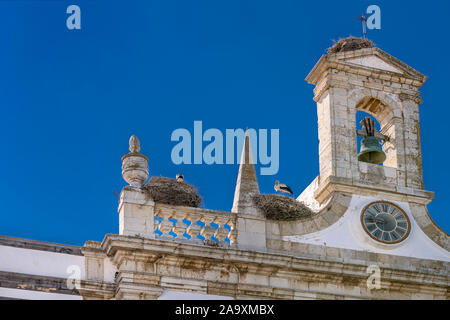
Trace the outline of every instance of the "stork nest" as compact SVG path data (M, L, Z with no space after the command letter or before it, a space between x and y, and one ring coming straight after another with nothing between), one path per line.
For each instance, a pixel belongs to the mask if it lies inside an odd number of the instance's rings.
M255 206L263 212L266 218L271 220L288 221L295 220L312 216L314 212L306 206L300 202L292 198L273 194L262 194L260 195L253 195L253 201Z
M328 54L331 54L341 52L357 50L366 48L370 48L374 47L374 43L371 40L354 37L348 37L335 42L334 45L330 48L328 50Z
M151 177L150 180L141 188L153 201L165 204L178 206L197 207L201 204L202 200L195 187L183 182L179 182L173 179L165 177Z

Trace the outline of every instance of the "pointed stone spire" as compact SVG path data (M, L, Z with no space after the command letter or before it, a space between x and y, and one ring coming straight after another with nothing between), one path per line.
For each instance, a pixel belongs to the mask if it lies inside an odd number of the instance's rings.
M254 165L252 156L249 133L247 128L245 135L238 176L236 184L233 206L232 212L259 216L261 215L254 205L253 203L252 196L259 193L259 189Z

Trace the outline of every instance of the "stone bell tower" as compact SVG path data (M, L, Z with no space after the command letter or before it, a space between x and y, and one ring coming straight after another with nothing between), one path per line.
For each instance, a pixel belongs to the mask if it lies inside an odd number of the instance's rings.
M314 99L317 103L320 172L314 197L320 204L335 191L340 191L356 194L375 192L379 194L393 194L425 204L432 200L434 193L425 191L422 178L422 165L420 141L419 108L421 101L419 90L426 80L425 76L382 50L374 47L369 41L356 38L348 38L339 41L338 46L333 46L326 55L322 56L306 79L311 84L315 84ZM387 157L382 166L358 161L357 152L357 133L360 126L356 121L356 113L359 109L373 116L380 124L380 137L386 138L382 148Z

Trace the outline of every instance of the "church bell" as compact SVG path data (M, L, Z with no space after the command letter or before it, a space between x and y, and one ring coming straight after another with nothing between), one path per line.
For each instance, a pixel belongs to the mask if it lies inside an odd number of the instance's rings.
M358 160L364 162L380 165L379 164L383 163L386 159L386 154L381 150L379 140L376 136L376 132L374 120L369 117L366 117L360 122L363 127L362 133L360 135L364 137L361 143L360 153L358 155Z
M364 162L375 164L379 164L383 163L386 159L386 154L381 150L380 145L378 139L374 136L366 136L361 142L360 152L358 155L358 160Z

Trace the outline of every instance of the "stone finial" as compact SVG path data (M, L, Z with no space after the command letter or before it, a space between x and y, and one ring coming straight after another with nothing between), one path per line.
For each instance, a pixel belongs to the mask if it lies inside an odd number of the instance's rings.
M122 157L122 175L125 181L133 187L140 188L145 182L149 176L148 162L148 158L144 155L140 153L140 142L136 135L131 135L129 142L129 148L130 152Z
M253 202L253 195L259 194L259 188L252 156L250 139L248 130L246 130L240 164L236 185L233 205L232 212L254 215L260 215Z
M129 151L132 153L139 153L140 151L140 142L137 136L133 135L130 137L129 144Z

